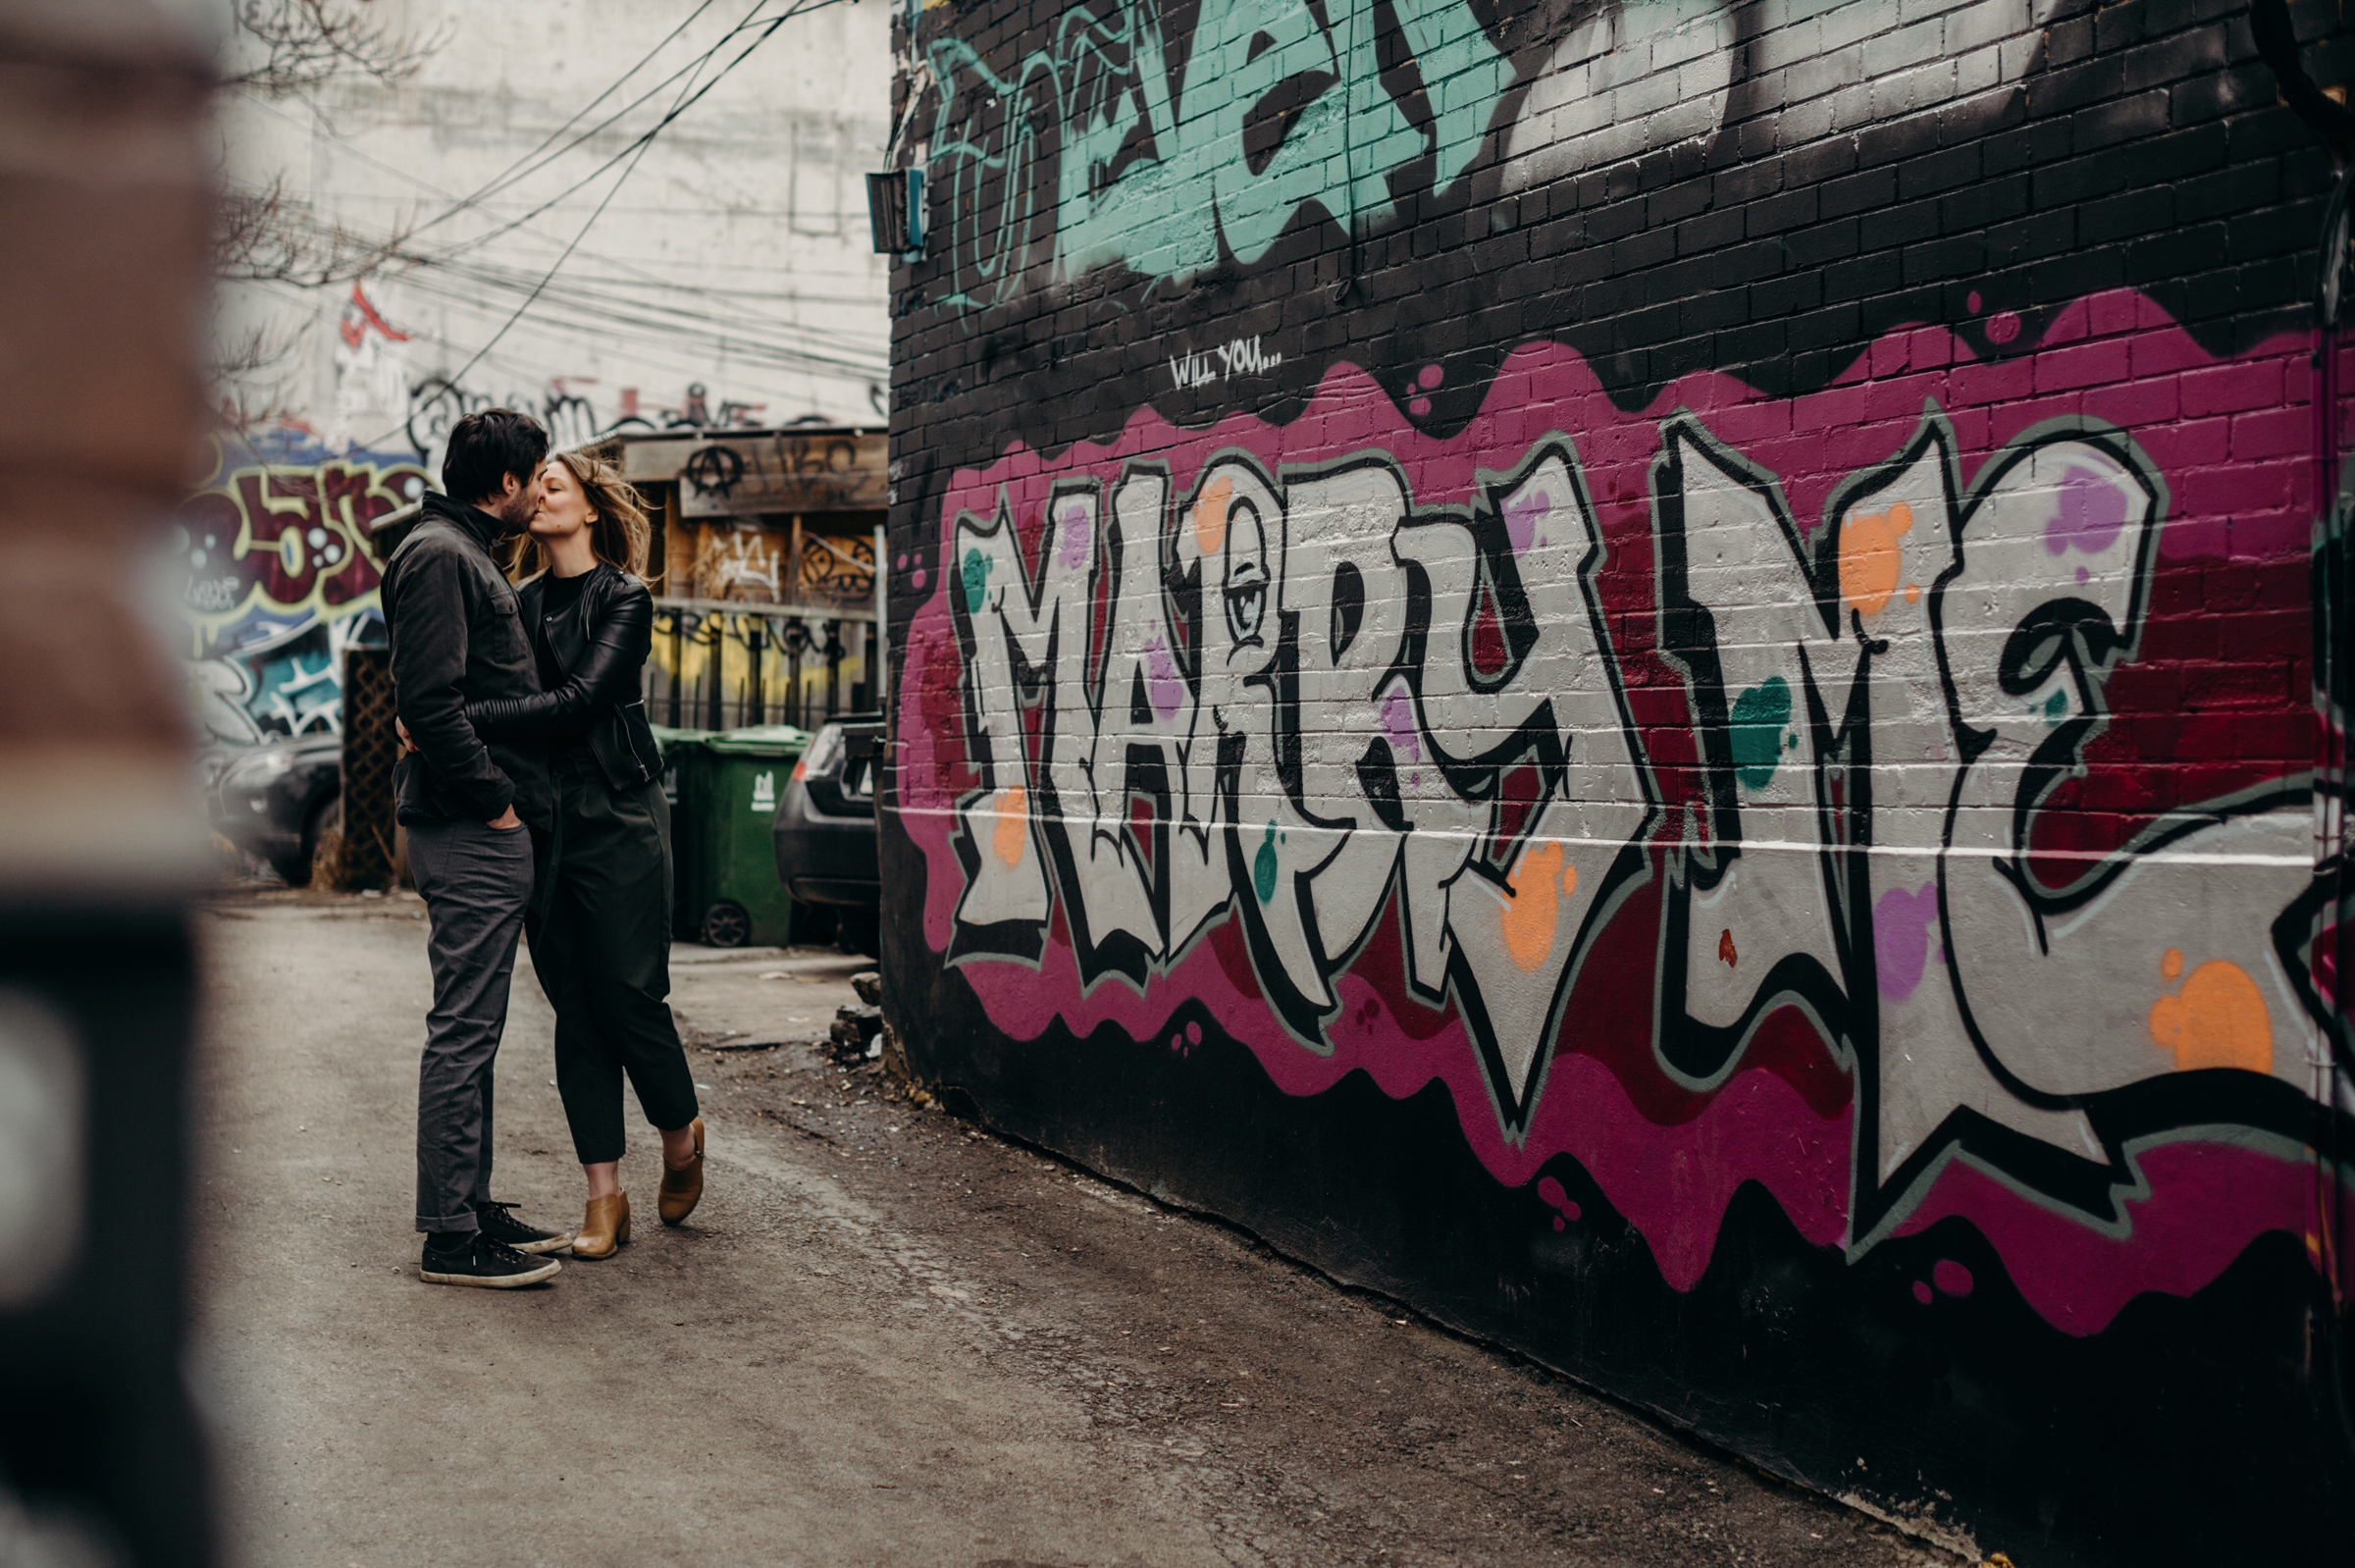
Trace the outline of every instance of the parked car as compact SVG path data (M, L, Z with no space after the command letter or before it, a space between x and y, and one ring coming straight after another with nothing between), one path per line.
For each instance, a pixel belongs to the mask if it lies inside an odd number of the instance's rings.
M340 829L341 737L329 732L212 748L204 757L205 787L212 827L236 847L269 862L290 886L308 885L323 835Z
M772 831L777 873L791 897L804 904L832 910L839 946L870 954L876 951L880 884L874 805L886 724L880 714L856 714L828 721L820 728L794 768L774 813Z

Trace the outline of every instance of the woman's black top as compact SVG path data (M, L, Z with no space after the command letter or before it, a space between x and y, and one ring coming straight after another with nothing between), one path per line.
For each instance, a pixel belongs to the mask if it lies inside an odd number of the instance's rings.
M538 613L531 626L543 693L554 693L563 688L570 674L555 652L548 631L550 622L570 615L578 603L590 572L563 579L550 573L540 579ZM551 756L586 746L590 718L586 712L550 718L544 737Z
M519 609L532 637L545 690L535 696L468 704L464 711L480 736L531 740L558 751L585 744L614 789L637 788L659 776L662 764L646 716L641 690L642 670L652 648L653 604L651 592L643 581L603 562L570 580L544 574L518 589Z

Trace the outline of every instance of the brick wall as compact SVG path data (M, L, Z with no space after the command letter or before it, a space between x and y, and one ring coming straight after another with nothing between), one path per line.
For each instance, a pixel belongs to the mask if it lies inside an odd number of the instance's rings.
M913 1061L977 1113L1539 1355L1800 1479L2024 1563L2099 1559L2122 1541L2235 1543L2242 1475L2290 1541L2344 1539L2351 1470L2341 1395L2307 1344L2336 1341L2346 1052L2330 990L2334 861L2317 849L2312 298L2333 122L2278 100L2355 75L2355 34L2330 4L2295 4L2277 76L2245 4L1558 0L1511 13L1472 0L1211 0L1194 8L1028 2L924 9L902 34L896 157L927 171L927 251L895 271L889 956Z

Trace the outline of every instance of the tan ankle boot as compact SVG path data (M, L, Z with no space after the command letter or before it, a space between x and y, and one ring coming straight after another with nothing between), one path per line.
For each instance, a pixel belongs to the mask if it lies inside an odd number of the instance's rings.
M571 1256L594 1260L611 1257L630 1237L630 1211L626 1191L588 1200L584 1221L572 1243Z
M697 1206L703 1193L705 1129L702 1120L698 1118L691 1124L695 1153L689 1165L674 1170L665 1166L658 1194L658 1216L665 1225L674 1227L683 1223Z

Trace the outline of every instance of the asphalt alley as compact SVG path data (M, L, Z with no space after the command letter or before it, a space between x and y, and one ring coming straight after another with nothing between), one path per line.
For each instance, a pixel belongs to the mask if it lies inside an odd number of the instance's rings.
M689 1038L709 1130L709 1195L685 1229L654 1222L655 1143L636 1121L623 1177L638 1209L633 1243L607 1263L570 1262L548 1288L509 1293L422 1286L411 1221L415 1079L429 987L417 900L248 891L218 897L196 916L211 978L197 1136L198 1386L213 1417L234 1559L263 1565L497 1564L1127 1565L1295 1564L1896 1565L1952 1561L1878 1523L1769 1482L1554 1379L1293 1266L1227 1227L1179 1213L899 1096L874 1067L841 1071L802 1041L821 1033L860 964L821 950L676 951L673 1001ZM523 961L499 1070L499 1192L541 1223L578 1224L580 1184L552 1082L551 1017Z

